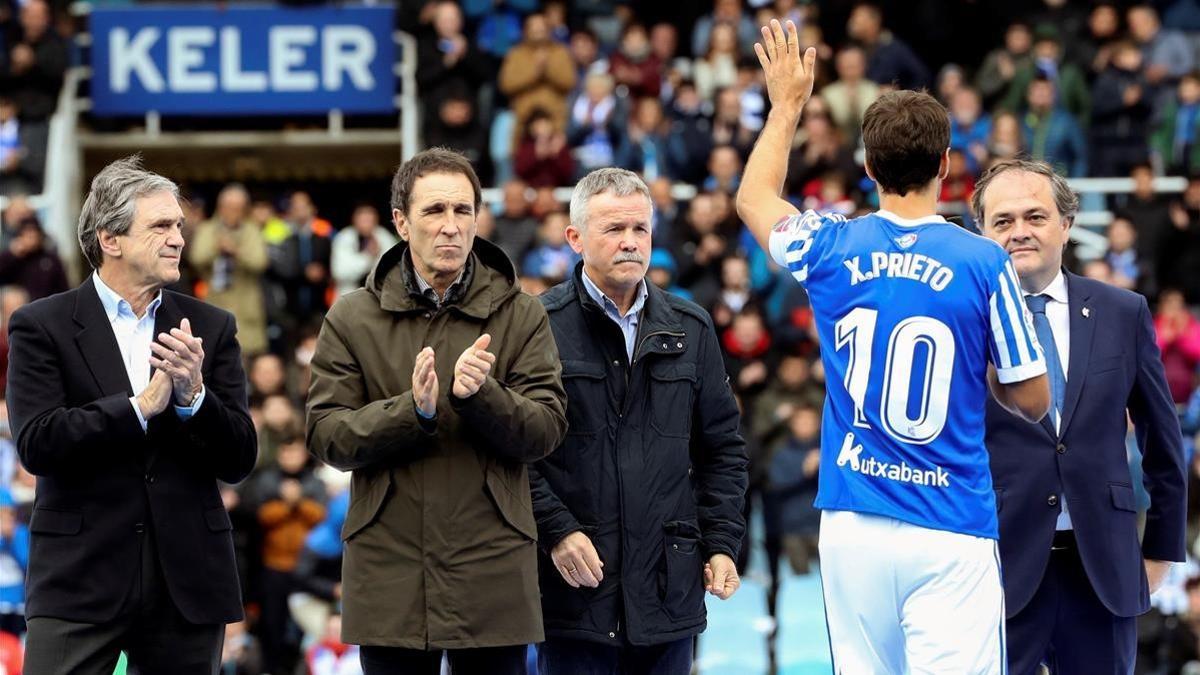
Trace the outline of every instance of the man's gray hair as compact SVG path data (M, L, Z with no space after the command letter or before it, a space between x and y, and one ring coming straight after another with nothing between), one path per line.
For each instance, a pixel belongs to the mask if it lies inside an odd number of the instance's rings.
M583 232L587 225L587 204L591 197L603 193L609 193L617 197L623 197L639 193L645 197L648 204L653 208L650 190L644 181L634 172L619 168L603 168L592 171L577 183L573 191L569 209L571 226Z
M126 234L131 227L135 216L137 199L163 191L169 192L178 199L179 187L171 180L142 168L141 156L136 154L113 162L100 171L93 179L78 220L78 239L84 255L93 268L99 269L104 260L99 239L99 231L103 230L116 235Z
M1069 186L1066 179L1054 170L1051 165L1043 161L1020 158L1001 160L994 164L983 173L976 185L971 201L972 213L977 224L981 228L986 224L984 218L984 198L988 185L1000 175L1013 171L1025 172L1043 176L1049 180L1055 205L1063 221L1072 224L1079 208L1079 197Z

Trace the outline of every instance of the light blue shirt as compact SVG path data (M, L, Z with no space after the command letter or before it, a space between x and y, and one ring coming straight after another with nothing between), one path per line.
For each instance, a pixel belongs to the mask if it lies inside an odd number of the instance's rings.
M640 320L640 314L644 306L648 292L644 278L639 283L636 297L629 311L622 317L618 305L601 291L597 285L591 280L585 268L582 274L585 289L591 298L601 306L607 315L621 330L625 340L628 360L632 363L638 325Z
M156 313L162 301L161 290L140 318L134 314L131 305L103 282L97 273L93 273L93 280L100 300L115 336L134 395L129 399L144 432L147 427L147 420L143 417L136 400L149 383L151 367L149 361L152 352L150 346L154 339L154 328ZM176 414L183 420L189 419L201 405L205 396L205 389L202 384L201 392L192 406L175 406Z

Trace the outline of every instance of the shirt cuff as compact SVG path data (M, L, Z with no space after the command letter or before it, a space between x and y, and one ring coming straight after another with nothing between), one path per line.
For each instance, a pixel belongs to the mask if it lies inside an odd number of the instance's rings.
M147 422L140 411L137 401L137 397L134 396L129 398L131 404L136 416L144 433L147 429Z
M428 434L432 434L436 432L437 426L437 415L436 410L433 415L427 415L417 404L414 396L413 401L414 412L416 412L418 424L423 432Z
M189 406L174 406L176 413L181 420L187 420L191 418L202 404L205 397L206 389L203 384L201 390L197 396L194 403Z

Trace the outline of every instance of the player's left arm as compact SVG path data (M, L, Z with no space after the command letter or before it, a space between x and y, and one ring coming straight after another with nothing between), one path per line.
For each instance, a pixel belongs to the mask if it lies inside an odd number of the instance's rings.
M1170 395L1149 309L1144 298L1139 297L1135 358L1136 375L1127 403L1129 413L1134 425L1136 438L1142 453L1143 482L1150 496L1142 545L1143 557L1148 561L1183 561L1185 553L1186 499L1186 470L1182 445L1182 437L1174 404Z
M788 153L804 106L812 94L816 53L811 47L801 55L797 30L793 22L788 21L786 33L778 21L772 19L771 26L762 28L763 42L755 44L754 48L764 72L771 108L764 126L746 165L736 200L737 213L761 246L769 251L772 228L783 218L799 212L794 206L781 197L787 170Z

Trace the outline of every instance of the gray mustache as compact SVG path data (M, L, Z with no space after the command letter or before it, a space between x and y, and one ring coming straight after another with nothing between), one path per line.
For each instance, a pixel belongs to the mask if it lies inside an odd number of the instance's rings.
M613 263L632 262L640 264L645 264L646 260L645 257L638 253L634 252L624 252L616 255L613 260Z

